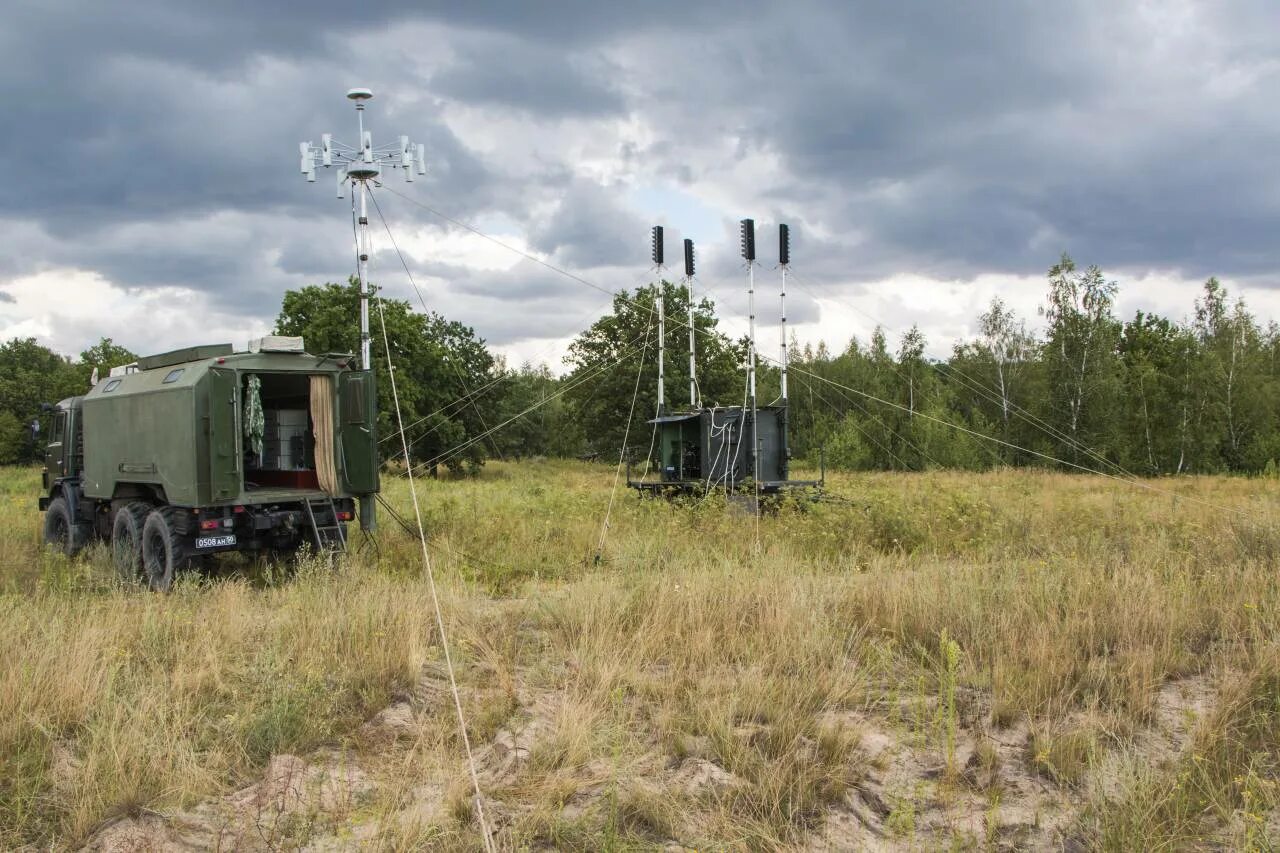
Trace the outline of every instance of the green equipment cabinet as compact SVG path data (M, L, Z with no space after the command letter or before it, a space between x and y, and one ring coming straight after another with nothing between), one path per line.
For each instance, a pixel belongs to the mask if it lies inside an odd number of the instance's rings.
M39 508L45 513L45 540L73 555L95 537L109 542L118 571L162 591L171 585L175 570L213 554L230 551L290 553L303 546L345 548L348 522L358 517L366 531L374 526L373 503L379 488L374 374L353 368L353 356L306 354L300 340L275 338L249 352L234 352L230 344L194 347L144 358L98 382L86 395L63 400L54 407Z
M754 408L736 406L703 408L658 416L650 421L656 431L654 457L657 468L657 479L632 479L628 466L628 485L642 494L680 495L705 493L716 488L730 492L758 490L762 495L777 495L789 490L821 488L823 480L789 480L790 456L787 434L788 411L786 405L771 405ZM757 454L751 453L753 437ZM759 483L754 481L758 465Z

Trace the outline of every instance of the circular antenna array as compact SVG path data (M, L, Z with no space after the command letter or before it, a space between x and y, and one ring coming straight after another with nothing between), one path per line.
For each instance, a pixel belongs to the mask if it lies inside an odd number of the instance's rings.
M361 101L371 99L373 96L371 89L360 87L349 89L347 96L350 100Z

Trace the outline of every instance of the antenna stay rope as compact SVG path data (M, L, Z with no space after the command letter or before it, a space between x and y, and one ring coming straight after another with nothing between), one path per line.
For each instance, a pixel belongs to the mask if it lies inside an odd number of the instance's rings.
M419 175L424 172L424 145L411 146L407 136L401 136L398 147L373 148L371 135L363 126L364 102L372 98L372 91L355 87L346 94L355 104L358 119L360 147L358 151L341 144L335 145L330 135L324 133L320 147L306 141L300 144L301 170L309 182L315 182L318 159L326 168L339 165L337 184L339 199L348 181L359 198L359 215L356 232L357 270L360 281L361 368L372 371L369 319L370 293L368 267L372 255L366 201L369 194L368 181L378 176L384 166L403 169L406 180L412 181L415 168ZM409 478L410 492L439 635L448 673L451 691L475 796L476 815L487 853L494 850L485 815L476 764L468 733L449 642L414 480L386 324L382 298L377 296L377 305L396 417Z
M423 522L403 420L383 307L381 295L376 295L378 313L396 417L401 443L424 567L429 585L437 628L439 632L459 728L463 743L475 798L476 813L486 852L491 853L494 849L484 812L482 795L474 756L468 733L449 642Z
M624 461L630 429L634 415L648 344L649 336L653 322L653 312L651 308L645 335L645 341L638 367L635 385L623 438L622 446L608 505L602 526L596 554L597 564L601 559L609 528L612 508L616 497L617 487Z

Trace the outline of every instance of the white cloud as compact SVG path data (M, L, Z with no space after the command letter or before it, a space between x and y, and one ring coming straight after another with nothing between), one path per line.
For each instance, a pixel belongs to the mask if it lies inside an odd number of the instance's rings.
M239 347L268 331L271 323L245 319L234 304L220 303L215 295L190 289L169 287L127 290L116 287L91 270L59 269L17 278L5 288L14 298L13 303L0 303L0 338L31 337L65 355L74 356L105 336L142 355L202 343L230 342Z

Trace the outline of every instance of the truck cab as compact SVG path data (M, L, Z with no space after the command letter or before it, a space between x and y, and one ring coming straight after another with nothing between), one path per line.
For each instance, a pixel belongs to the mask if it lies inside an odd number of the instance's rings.
M83 435L81 431L80 406L83 397L79 396L62 400L52 407L52 421L48 442L45 449L43 475L46 492L51 484L66 477L78 475L83 462Z

